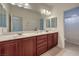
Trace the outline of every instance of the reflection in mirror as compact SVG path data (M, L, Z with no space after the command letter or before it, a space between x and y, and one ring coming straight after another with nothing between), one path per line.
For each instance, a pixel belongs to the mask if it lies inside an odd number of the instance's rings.
M6 12L4 8L3 8L1 4L0 5L0 27L6 27Z
M2 31L6 30L6 10L4 9L2 4L0 4L0 32L4 32Z
M46 22L46 28L50 28L50 19L47 19Z
M41 18L40 21L40 30L44 30L44 18Z
M51 28L56 28L57 26L57 17L53 17L55 18L51 18Z
M12 27L11 25L12 29L12 32L23 31L23 22L22 17L13 16L12 19Z
M42 17L40 12L32 9L23 8L16 6L18 5L13 5L9 4L11 5L11 10L10 8L11 15L10 13L11 17L11 22L10 20L11 24L10 23L11 27L11 32L15 32L24 31L31 31L44 30L44 22L43 24L44 20L40 18L42 18ZM9 26L9 28L10 28L10 27Z
M5 3L6 11L5 10L0 3L0 27L3 27L1 28L6 27L7 27L7 31L8 29L7 33L8 31L11 32L19 32L23 31L21 32L26 31L36 31L45 30L45 26L46 26L48 27L46 28L50 28L51 24L50 26L50 20L45 21L47 22L46 25L44 23L46 17L51 16L49 14L51 13L47 11L51 11L49 10L51 9L46 6L42 4L43 5L39 4L36 4L28 3L28 6L26 6L26 3L22 4L19 4L22 6L16 5L18 4L13 4L7 3L6 5ZM43 15L40 10L42 9L47 10L45 11L47 12L41 11L45 13ZM31 8L29 8L30 5ZM7 19L7 21L5 20ZM43 7L40 7L41 6ZM7 15L7 18L6 17Z

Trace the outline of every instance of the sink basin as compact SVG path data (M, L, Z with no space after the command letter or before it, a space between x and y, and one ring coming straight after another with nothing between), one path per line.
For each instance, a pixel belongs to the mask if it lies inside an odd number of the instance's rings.
M15 38L16 35L1 35L0 37L0 41L10 40Z

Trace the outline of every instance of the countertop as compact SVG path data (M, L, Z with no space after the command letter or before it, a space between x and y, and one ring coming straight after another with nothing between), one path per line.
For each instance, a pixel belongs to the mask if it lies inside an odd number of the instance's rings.
M0 43L2 41L13 40L21 38L29 37L41 35L52 33L58 32L56 31L51 31L45 32L47 31L37 32L39 31L35 32L27 33L22 33L22 35L15 34L11 35L0 35Z

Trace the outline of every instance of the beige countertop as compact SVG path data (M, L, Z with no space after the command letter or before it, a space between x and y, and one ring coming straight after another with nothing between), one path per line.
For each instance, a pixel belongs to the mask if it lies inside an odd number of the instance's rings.
M15 34L11 35L0 35L0 41L2 41L13 40L21 38L29 37L41 35L52 33L58 32L56 31L48 31L50 32L42 31L43 32L36 31L38 32L33 32L29 33L25 32L27 33L22 33L22 35Z

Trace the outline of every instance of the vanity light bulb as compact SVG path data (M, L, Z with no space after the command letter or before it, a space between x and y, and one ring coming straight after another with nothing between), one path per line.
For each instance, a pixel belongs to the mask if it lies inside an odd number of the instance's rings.
M44 14L45 16L45 9L41 9L41 14Z
M51 12L47 13L50 15L51 15Z
M44 15L46 11L44 8L43 11Z
M19 4L19 5L16 6L22 7L23 7L23 6Z
M26 7L28 6L24 7L24 8L28 9L32 9L30 6Z
M16 5L16 3L11 3L12 5Z
M49 11L47 9L46 14L47 15L49 15Z
M51 15L51 12L45 9L41 9L41 14L43 14L47 16Z
M24 4L25 6L29 6L29 4L27 3Z

